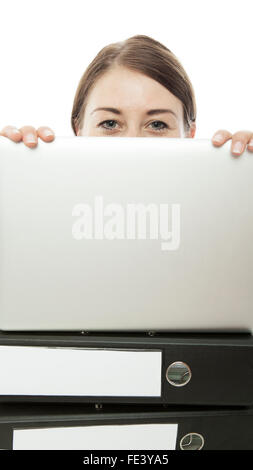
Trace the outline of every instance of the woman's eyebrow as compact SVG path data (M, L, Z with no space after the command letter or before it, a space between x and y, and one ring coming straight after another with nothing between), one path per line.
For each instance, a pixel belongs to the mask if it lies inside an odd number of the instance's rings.
M100 107L95 109L90 113L92 114L97 111L101 111L100 110L104 111L108 111L114 113L118 115L122 114L121 111L115 108L109 107Z
M150 116L157 114L166 113L170 113L174 115L177 119L177 116L175 112L173 110L169 109L152 109L146 112L146 114ZM122 113L120 110L112 107L100 107L95 109L90 113L92 114L97 111L108 111L118 115L121 115Z
M165 113L169 113L173 114L176 118L177 116L176 114L173 110L169 109L154 109L150 110L145 114L150 115Z

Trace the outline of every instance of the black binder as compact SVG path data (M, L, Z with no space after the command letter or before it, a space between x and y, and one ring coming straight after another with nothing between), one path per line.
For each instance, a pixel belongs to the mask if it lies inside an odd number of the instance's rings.
M253 406L253 336L249 334L189 334L173 335L157 334L153 337L146 334L82 334L66 333L62 334L28 333L0 333L0 361L1 367L0 402L103 403L161 404L201 406Z
M253 410L249 408L219 409L181 408L176 407L166 408L161 406L113 405L105 405L100 411L89 405L48 405L0 404L0 449L29 450L84 450L125 449L133 451L139 448L138 444L146 443L141 450L252 450L253 444ZM119 440L112 439L116 432ZM110 432L114 433L109 439Z

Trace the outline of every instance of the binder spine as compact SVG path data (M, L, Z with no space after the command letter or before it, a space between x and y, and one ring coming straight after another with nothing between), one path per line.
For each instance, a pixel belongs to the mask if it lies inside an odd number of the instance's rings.
M96 413L93 407L87 405L70 407L62 406L54 407L34 405L34 407L15 404L11 405L0 405L0 449L29 450L62 450L131 449L131 454L135 449L150 450L252 450L253 408L247 408L193 408L172 407L167 410L157 407L126 406L122 405L113 407L106 404L103 410ZM117 440L113 441L116 432Z
M0 360L1 364L0 401L70 403L119 403L224 406L253 406L253 382L252 378L253 362L253 337L246 335L235 335L231 337L210 336L206 338L200 337L133 337L108 336L94 337L30 335L16 336L0 335Z

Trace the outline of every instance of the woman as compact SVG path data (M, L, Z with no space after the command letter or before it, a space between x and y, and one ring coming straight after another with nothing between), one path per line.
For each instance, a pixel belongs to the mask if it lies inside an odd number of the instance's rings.
M160 43L147 36L137 35L125 41L111 44L102 49L88 67L80 81L74 100L71 123L74 133L79 136L106 136L147 137L152 136L186 138L194 138L196 130L196 106L193 88L189 79L181 64L170 50ZM41 127L37 130L29 125L18 129L13 126L6 126L0 134L16 142L23 141L25 145L32 148L36 146L39 138L46 142L54 141L54 133L49 127ZM213 135L212 142L215 146L219 147L232 138L231 150L234 155L241 155L247 147L248 151L253 151L253 131L240 131L232 135L229 131L219 130Z

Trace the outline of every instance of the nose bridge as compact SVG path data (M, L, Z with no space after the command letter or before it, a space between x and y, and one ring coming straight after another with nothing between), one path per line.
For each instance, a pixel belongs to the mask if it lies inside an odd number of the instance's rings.
M137 119L131 118L127 123L127 124L124 135L127 137L140 137L141 135L141 129L140 124L139 124Z
M125 137L139 137L141 136L141 132L140 129L132 128L128 128L124 134Z
M139 115L139 110L132 106L129 108L125 114L125 127L124 136L127 137L141 137L142 129L141 122L141 118Z

